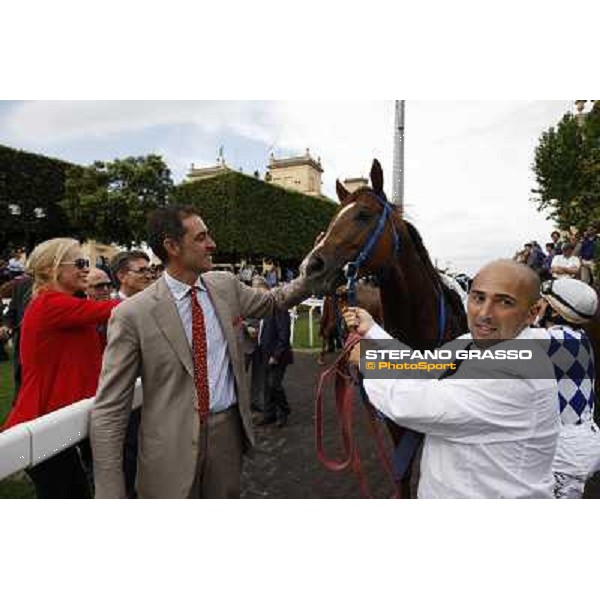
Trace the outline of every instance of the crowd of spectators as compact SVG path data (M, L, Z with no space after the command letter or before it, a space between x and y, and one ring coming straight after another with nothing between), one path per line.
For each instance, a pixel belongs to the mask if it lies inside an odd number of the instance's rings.
M567 277L580 280L591 285L595 284L595 272L600 256L600 242L598 238L597 227L591 225L582 233L574 231L567 234L562 234L554 230L551 235L551 241L546 243L544 250L536 240L524 244L523 248L517 251L514 256L514 260L519 263L525 264L534 270L543 281Z

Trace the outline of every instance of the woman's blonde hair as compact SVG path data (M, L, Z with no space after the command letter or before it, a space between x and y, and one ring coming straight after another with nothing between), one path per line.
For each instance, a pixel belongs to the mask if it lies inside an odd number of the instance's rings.
M36 246L29 256L27 261L26 268L27 273L33 277L34 281L32 293L35 295L43 290L57 286L58 269L67 254L74 249L79 248L80 244L77 240L70 238L54 238L41 243Z

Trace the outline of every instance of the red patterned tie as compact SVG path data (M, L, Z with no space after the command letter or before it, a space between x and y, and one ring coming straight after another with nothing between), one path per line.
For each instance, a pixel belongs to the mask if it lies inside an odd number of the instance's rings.
M194 367L194 378L198 401L198 409L201 422L206 422L209 412L209 399L210 395L208 377L207 350L206 331L204 315L202 308L197 297L196 288L192 288L191 293L192 317L192 344Z

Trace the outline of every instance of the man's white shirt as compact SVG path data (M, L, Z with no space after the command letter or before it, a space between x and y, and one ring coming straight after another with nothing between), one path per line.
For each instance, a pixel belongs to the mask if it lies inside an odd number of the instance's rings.
M556 381L552 378L544 379L509 378L501 379L469 379L470 368L475 376L477 366L466 360L461 367L461 378L451 377L441 380L403 379L364 379L365 389L372 404L385 415L400 425L425 434L418 494L419 498L551 498L553 485L552 466L559 428ZM365 339L392 339L380 326L374 325L366 335ZM527 327L516 339L534 339ZM470 333L458 339L472 339ZM553 372L548 358L549 373Z
M581 264L579 257L575 256L571 256L570 258L567 258L563 255L556 255L553 259L551 264L551 268L556 267L568 268L571 269L576 268L580 268ZM562 273L560 274L554 274L554 278L573 278L576 276L571 274Z

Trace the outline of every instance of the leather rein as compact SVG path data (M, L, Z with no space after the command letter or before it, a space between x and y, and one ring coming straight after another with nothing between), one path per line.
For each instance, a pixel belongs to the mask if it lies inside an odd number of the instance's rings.
M410 433L405 444L400 443L391 457L380 428L385 417L379 413L368 400L358 368L348 362L349 355L361 338L357 333L351 333L346 341L344 348L334 363L322 373L318 385L315 410L316 416L316 451L318 460L329 470L337 472L350 468L355 474L358 480L360 489L364 497L371 497L368 485L354 437L354 400L357 392L367 413L367 420L371 436L374 440L379 460L393 490L393 498L401 498L401 480L408 467L420 440L420 434L407 430L403 438ZM344 269L347 281L348 306L356 306L356 288L359 269L368 259L383 233L386 224L389 220L394 241L394 256L400 255L401 247L401 240L391 217L393 208L386 199L376 194L372 193L382 207L382 212L376 226L369 236L355 260L347 264ZM336 459L329 457L324 448L324 390L330 379L334 379L336 413L340 425L343 453L341 457ZM447 322L446 304L442 288L438 283L438 308L437 312L438 346L443 340Z

